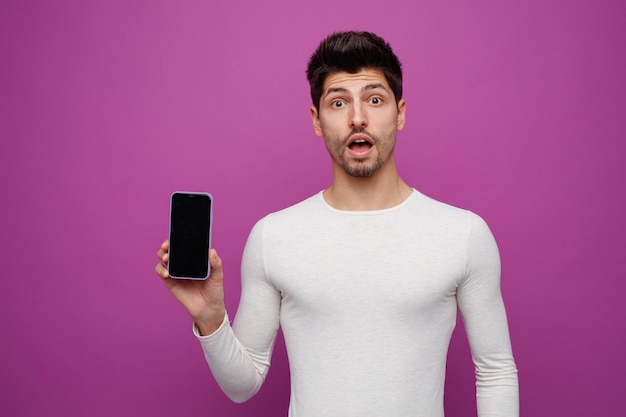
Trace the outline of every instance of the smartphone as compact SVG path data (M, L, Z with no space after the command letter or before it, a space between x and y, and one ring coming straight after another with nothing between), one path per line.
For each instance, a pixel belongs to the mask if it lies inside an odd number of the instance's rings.
M171 196L170 208L169 251L168 271L171 278L204 280L210 276L210 266L208 258L208 253L211 243L212 210L213 198L209 193L197 192L174 192Z

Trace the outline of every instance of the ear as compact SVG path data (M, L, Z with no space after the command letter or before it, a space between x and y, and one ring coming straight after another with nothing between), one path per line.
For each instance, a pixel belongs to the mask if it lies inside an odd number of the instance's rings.
M317 136L321 137L323 136L319 117L319 113L317 109L313 104L310 108L310 112L314 131Z
M396 129L397 131L401 131L404 127L406 118L406 101L402 98L398 103L398 107L397 124Z

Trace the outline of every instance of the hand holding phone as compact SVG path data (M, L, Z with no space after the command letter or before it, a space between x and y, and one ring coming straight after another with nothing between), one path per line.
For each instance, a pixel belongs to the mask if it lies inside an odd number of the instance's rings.
M211 231L213 198L209 193L189 192L175 192L171 195L170 214L168 271L171 278L203 280L209 278L210 270L208 255L211 243Z
M202 335L210 335L222 325L226 314L224 300L223 273L222 262L215 249L209 249L209 259L211 270L210 277L205 280L193 280L171 279L166 265L169 259L169 240L164 240L156 254L160 261L155 267L155 272L163 281L165 285L178 302L186 309L193 319Z

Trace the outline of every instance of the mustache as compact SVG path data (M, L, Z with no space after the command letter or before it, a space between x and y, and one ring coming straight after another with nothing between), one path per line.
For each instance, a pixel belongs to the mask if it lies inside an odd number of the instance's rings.
M350 133L346 138L347 139L344 140L349 141L351 137L357 134L362 134L366 135L370 138L371 138L373 142L377 142L378 138L374 135L372 134L363 127L359 127L361 128L353 128Z

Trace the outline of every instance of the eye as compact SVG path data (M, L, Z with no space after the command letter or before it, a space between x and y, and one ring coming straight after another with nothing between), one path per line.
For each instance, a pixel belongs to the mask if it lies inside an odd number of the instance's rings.
M341 100L333 100L331 103L331 107L335 108L339 108L343 107L345 103Z
M373 97L368 101L372 104L377 105L382 103L382 98L378 97Z

